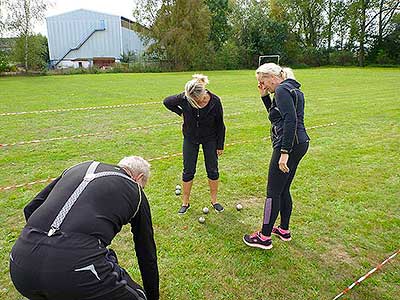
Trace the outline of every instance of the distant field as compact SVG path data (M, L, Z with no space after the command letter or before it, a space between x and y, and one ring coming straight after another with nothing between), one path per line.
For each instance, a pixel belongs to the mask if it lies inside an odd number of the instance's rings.
M222 98L227 129L226 150L220 161L221 181L219 199L226 207L224 214L209 213L203 226L197 222L202 208L210 203L203 160L200 156L192 197L192 209L183 218L176 215L181 201L174 193L175 185L181 181L182 158L177 156L152 161L152 179L145 191L150 201L159 259L161 299L181 300L192 299L239 299L260 300L331 299L343 289L400 248L400 69L319 68L294 71L306 96L306 127L337 123L333 126L310 129L311 147L299 168L293 187L294 208L291 228L294 240L285 244L274 238L274 248L269 251L250 249L243 244L241 236L261 226L267 171L271 150L268 119L258 95L253 71L231 71L205 72L210 80L209 89ZM139 104L131 107L8 115L0 115L0 145L62 137L66 139L38 143L0 147L0 188L58 176L64 169L78 162L92 159L115 164L124 156L134 154L150 159L182 152L179 118L165 109L161 103L165 96L183 91L184 83L191 78L191 73L166 73L162 74L111 74L35 77L0 78L0 114L13 112L94 107L124 104ZM45 184L36 185L0 192L0 299L22 299L11 283L8 273L8 259L10 250L24 224L22 209ZM379 272L346 295L345 299L371 299L388 300L399 299L400 273L400 256L396 258ZM112 244L122 264L137 282L141 282L129 229L127 226ZM234 209L238 201L245 207L240 213ZM70 137L89 133L99 133L88 137Z

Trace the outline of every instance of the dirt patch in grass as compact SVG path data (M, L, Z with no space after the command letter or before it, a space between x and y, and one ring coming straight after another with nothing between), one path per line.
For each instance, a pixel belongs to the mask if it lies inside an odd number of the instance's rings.
M332 265L345 264L350 266L354 266L355 262L353 258L351 256L346 250L343 245L337 244L333 245L335 246L331 245L329 251L328 251L321 255L322 260Z

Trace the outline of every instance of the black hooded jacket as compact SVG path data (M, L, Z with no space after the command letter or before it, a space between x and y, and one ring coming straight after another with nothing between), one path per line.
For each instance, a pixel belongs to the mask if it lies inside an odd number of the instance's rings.
M166 108L174 112L180 116L183 114L184 123L183 124L182 129L184 137L196 144L203 143L213 140L217 140L217 149L222 150L224 149L225 131L226 130L223 119L223 109L219 97L207 91L211 97L209 103L204 107L199 109L191 107L184 93L167 97L163 102Z
M294 145L310 141L304 125L304 106L305 104L304 95L300 89L300 83L293 79L286 79L276 88L274 97L271 101L269 94L261 98L269 114L269 119L272 125L271 130L271 137L273 148L280 148L282 152L290 152Z

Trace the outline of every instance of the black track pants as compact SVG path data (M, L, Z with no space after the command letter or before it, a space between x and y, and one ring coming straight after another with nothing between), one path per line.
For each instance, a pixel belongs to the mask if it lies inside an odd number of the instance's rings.
M57 233L50 237L38 230L31 228L25 228L14 246L10 255L10 272L11 278L17 290L24 296L31 300L84 300L88 299L95 300L147 300L143 289L129 277L125 270L119 267L115 253L101 245L99 241L91 236L80 234Z
M288 163L289 173L282 172L279 168L280 150L278 149L274 149L272 155L269 167L268 181L267 186L267 195L264 207L264 216L263 220L262 233L267 236L271 236L272 229L279 213L281 216L281 220L280 227L288 231L290 218L292 211L292 200L290 192L290 187L296 172L298 165L308 150L309 142L300 144L294 146L291 153L289 155Z
M192 181L196 172L196 167L199 150L199 145L191 142L185 138L183 142L183 160L184 168L182 178L183 181L186 182ZM202 147L204 155L205 165L207 173L207 177L212 180L217 180L219 177L218 167L217 144L216 140L202 143Z

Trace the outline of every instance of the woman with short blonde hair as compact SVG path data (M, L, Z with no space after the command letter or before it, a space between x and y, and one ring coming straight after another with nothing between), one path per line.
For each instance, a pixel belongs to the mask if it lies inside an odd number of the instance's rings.
M184 92L179 94L167 97L164 101L166 108L183 117L184 122L182 127L183 137L183 173L182 177L183 185L183 192L182 205L178 213L182 214L186 213L190 206L189 199L195 173L200 143L202 145L211 197L211 203L214 209L218 212L222 212L224 209L217 199L218 185L219 181L218 158L223 152L225 136L225 127L223 119L223 110L220 98L206 89L206 85L209 83L208 77L201 74L194 74L191 80L186 83Z

